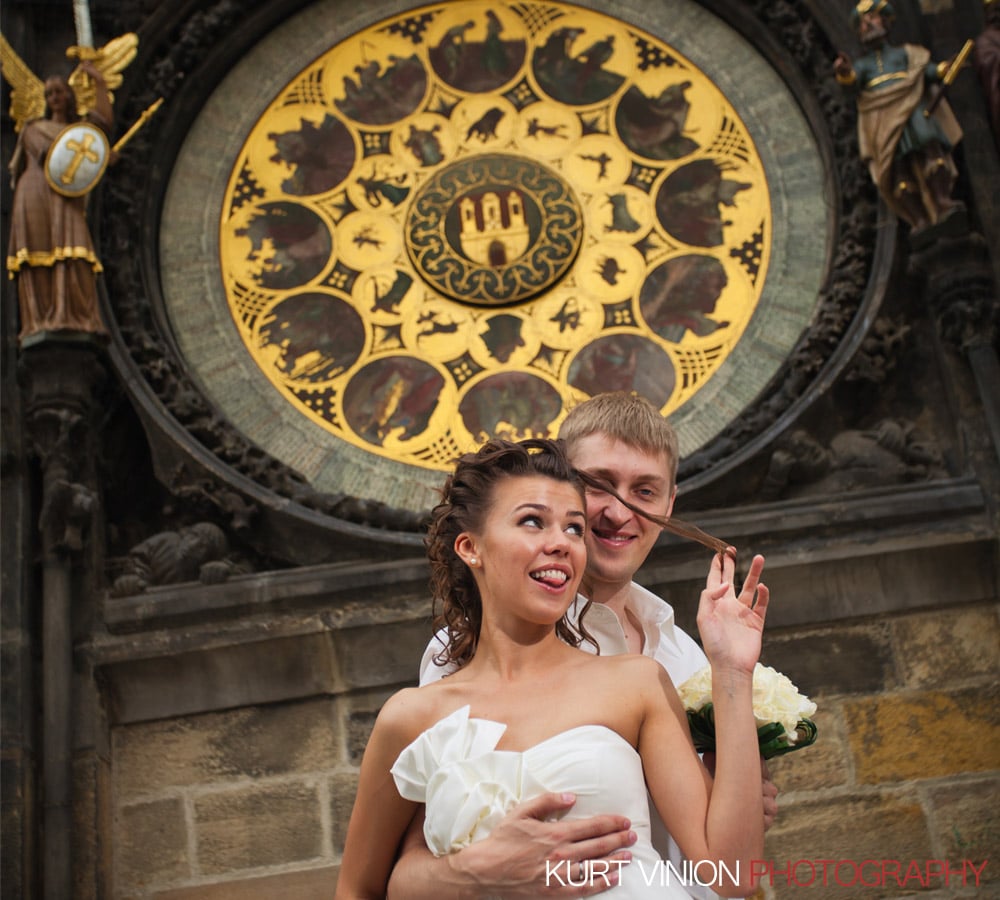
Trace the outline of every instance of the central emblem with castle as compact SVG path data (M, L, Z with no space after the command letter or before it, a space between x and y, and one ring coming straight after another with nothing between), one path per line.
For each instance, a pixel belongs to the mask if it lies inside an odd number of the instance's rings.
M529 299L559 281L572 265L582 240L583 213L570 187L560 175L533 160L502 152L466 158L443 168L420 189L410 209L407 224L409 254L418 274L443 294L461 302L479 305L508 305Z
M462 252L473 262L493 267L502 267L519 258L527 251L530 243L529 228L525 218L524 198L519 191L514 189L505 191L489 191L476 195L467 195L458 202L461 227L459 240Z

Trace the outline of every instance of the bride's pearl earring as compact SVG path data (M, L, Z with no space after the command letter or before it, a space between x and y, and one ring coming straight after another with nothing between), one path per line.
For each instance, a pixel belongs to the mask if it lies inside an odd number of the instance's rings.
M475 566L478 562L478 561L477 557L470 557L469 564Z

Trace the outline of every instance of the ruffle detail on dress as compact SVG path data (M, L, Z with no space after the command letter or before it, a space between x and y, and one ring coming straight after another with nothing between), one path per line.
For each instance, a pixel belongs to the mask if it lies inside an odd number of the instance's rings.
M517 804L546 790L525 768L524 753L494 749L507 728L503 723L469 718L470 706L465 706L441 720L420 735L400 754L391 770L398 790L404 798L426 804L424 834L427 845L435 855L440 856L453 852L487 836L501 819Z

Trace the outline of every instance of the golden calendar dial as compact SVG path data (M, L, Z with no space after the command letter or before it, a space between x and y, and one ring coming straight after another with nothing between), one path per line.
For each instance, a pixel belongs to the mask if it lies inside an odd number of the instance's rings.
M302 414L337 437L372 453L430 469L446 469L456 453L494 435L516 438L551 435L572 403L606 389L636 389L669 414L691 400L719 368L745 332L767 276L772 214L765 168L738 111L708 76L665 41L602 13L565 4L454 2L423 7L377 22L323 53L282 88L254 125L232 167L218 232L227 304L247 350L266 377Z
M598 392L626 388L650 397L677 429L682 459L709 445L752 408L813 322L833 246L830 186L821 146L796 96L761 51L696 0L586 0L585 4L459 0L426 5L314 0L242 54L204 101L174 159L162 207L159 268L164 313L179 355L210 403L234 429L322 491L370 499L410 512L433 506L444 469L488 436L554 436L569 407Z

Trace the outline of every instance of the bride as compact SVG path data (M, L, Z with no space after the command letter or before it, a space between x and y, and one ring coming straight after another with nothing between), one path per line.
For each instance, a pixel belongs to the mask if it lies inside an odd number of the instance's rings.
M612 886L609 897L685 897L683 875L657 858L650 843L647 791L699 880L725 896L751 894L750 861L763 856L763 818L760 764L751 702L753 669L759 655L768 589L733 591L731 557L717 555L700 602L697 625L712 668L718 754L714 782L693 748L684 711L668 676L654 660L641 656L596 657L577 648L582 639L563 618L575 596L586 565L584 488L558 441L534 440L517 443L495 440L460 459L444 487L427 537L433 591L452 639L446 653L462 667L439 683L401 690L384 704L365 750L335 897L383 898L401 838L421 804L425 805L424 837L435 855L451 853L485 836L513 805L547 791L570 792L578 798L568 814L575 818L610 812L627 815L637 836L629 864L551 864L548 885Z

